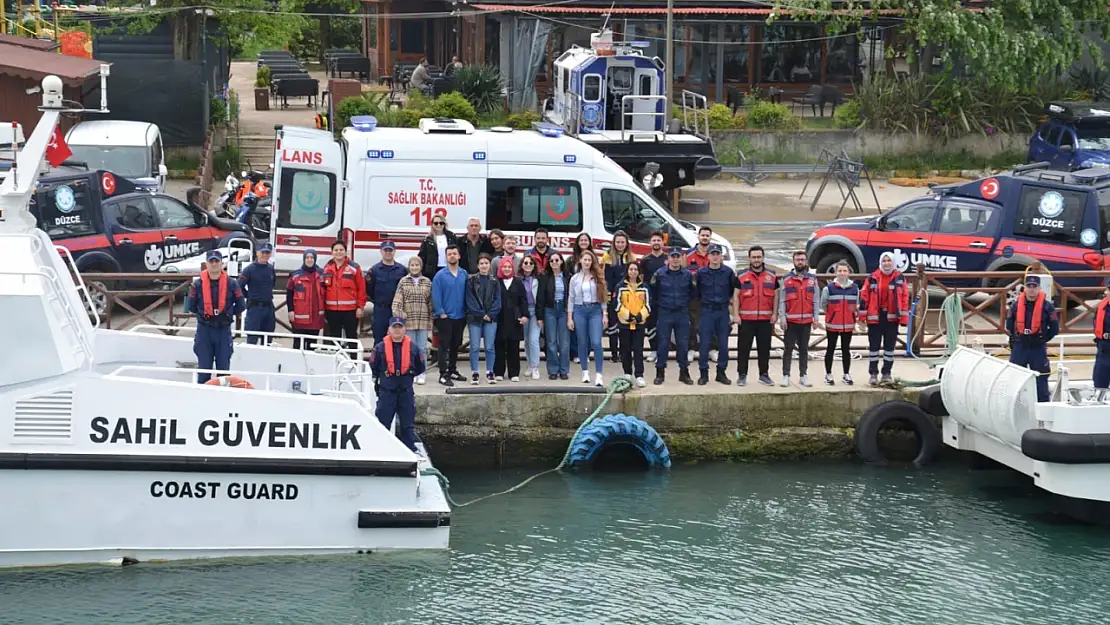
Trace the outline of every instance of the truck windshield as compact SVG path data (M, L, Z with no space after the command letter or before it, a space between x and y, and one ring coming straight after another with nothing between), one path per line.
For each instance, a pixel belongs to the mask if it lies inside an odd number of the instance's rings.
M1103 125L1089 127L1081 126L1076 129L1078 140L1078 148L1082 150L1097 150L1110 151L1110 126Z
M150 165L151 165L150 150L144 147L130 146L93 146L69 145L73 154L72 159L85 162L91 170L106 170L123 177L133 179L151 176Z

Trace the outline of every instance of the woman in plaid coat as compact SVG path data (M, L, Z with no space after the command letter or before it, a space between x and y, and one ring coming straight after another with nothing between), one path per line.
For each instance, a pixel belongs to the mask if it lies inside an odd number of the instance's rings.
M429 334L433 326L433 311L431 295L431 280L422 274L423 262L419 256L408 259L408 274L399 282L392 304L392 315L404 318L406 323L406 331L415 346L426 355ZM425 384L425 374L420 374L416 380L417 384Z

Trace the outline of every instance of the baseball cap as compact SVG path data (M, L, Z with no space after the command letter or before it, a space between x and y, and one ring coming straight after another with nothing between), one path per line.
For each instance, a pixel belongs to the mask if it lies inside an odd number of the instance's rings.
M405 325L405 321L403 317L397 316L393 316L390 320L390 327L398 325L403 326Z
M261 243L257 249L258 252L266 252L268 253L273 252L273 246L269 242L265 243Z
M708 254L719 253L723 253L721 246L717 244L711 244L708 249Z
M1040 276L1030 275L1025 277L1025 285L1030 285L1039 286L1041 285L1041 281Z
M682 248L677 246L675 247L671 247L669 252L669 256L683 256L684 252Z
M219 260L223 260L223 254L218 250L210 250L206 255L206 261Z
M390 240L386 240L381 243L381 248L383 251L388 250L396 250L396 244Z

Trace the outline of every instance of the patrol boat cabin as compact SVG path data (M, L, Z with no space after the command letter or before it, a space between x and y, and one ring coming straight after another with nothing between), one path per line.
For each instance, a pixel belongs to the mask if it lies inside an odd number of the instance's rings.
M658 57L648 58L641 51L647 44L642 42L614 43L611 29L603 28L601 32L592 34L590 48L575 46L558 57L554 64L556 74L554 96L543 103L543 119L566 129L567 133L596 148L639 179L647 163L657 163L663 179L657 190L666 191L694 184L696 179L709 179L722 171L709 136L707 100L704 96L686 90L681 93L681 119L671 120L671 111L665 95L666 75L664 64Z
M0 568L278 555L315 555L413 549L446 549L449 542L450 508L425 452L412 452L374 417L375 394L368 364L347 358L345 340L315 352L235 343L228 379L200 385L190 326L113 331L101 328L86 287L69 254L38 228L29 207L38 169L63 107L61 79L49 75L43 82L43 117L17 157L18 167L0 185L0 318L19 322L0 324L0 342L6 351L0 362L0 517ZM292 336L273 335L280 343L291 344Z

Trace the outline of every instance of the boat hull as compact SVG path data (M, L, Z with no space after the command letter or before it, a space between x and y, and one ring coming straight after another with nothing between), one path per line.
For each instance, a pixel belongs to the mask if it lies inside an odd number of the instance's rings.
M447 549L450 529L450 510L435 477L408 478L329 475L274 475L184 472L0 470L0 499L8 503L0 514L0 568L103 563L128 563L234 557L323 555L383 551Z

